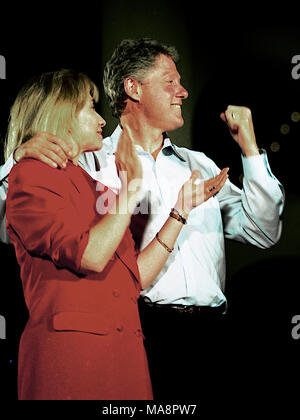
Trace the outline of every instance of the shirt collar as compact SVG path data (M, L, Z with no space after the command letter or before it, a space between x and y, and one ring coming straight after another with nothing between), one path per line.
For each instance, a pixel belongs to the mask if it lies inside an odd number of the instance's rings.
M162 153L166 156L174 155L179 159L184 162L186 161L183 157L178 151L176 147L171 141L167 133L164 133L164 141L162 149Z
M186 161L178 151L175 146L171 141L168 135L165 131L164 136L163 143L162 152L165 156L169 156L173 155L175 156L182 161ZM112 134L110 138L111 142L111 146L110 151L111 154L115 153L122 130L120 125L118 125ZM142 148L140 146L139 151L142 151Z

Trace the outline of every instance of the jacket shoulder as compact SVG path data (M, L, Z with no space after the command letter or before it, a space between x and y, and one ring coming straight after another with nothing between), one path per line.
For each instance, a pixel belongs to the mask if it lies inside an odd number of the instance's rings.
M29 158L25 158L13 166L12 170L10 172L8 180L8 184L16 186L18 184L34 186L40 186L47 187L54 190L58 188L61 189L66 182L66 178L64 174L64 169L52 168L48 165L38 160Z

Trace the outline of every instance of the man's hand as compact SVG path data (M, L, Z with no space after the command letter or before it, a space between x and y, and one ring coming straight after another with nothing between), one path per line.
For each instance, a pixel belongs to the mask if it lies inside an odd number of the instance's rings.
M40 132L17 148L14 153L14 159L18 162L24 158L35 158L47 164L52 167L56 167L58 166L62 168L66 167L67 160L70 159L78 154L78 145L73 141L71 137L67 139L62 139L53 134L45 132Z
M239 145L241 147L242 151L245 156L250 156L259 154L259 150L257 146L256 141L252 119L251 111L247 107L235 106L230 105L225 112L221 113L220 117L223 121L227 123L231 134L234 139Z

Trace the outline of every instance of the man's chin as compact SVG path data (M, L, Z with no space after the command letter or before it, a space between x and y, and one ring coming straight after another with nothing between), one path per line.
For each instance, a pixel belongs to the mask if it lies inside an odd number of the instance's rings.
M183 126L184 125L184 121L182 118L179 122L178 120L175 124L172 124L172 127L170 124L169 128L168 128L165 130L166 132L173 131Z

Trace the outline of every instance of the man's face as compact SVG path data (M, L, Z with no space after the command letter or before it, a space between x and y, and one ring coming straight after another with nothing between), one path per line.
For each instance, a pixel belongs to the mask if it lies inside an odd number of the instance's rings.
M142 94L139 103L140 108L142 111L146 120L151 127L160 129L162 132L175 129L181 127L184 123L182 116L181 109L182 101L188 97L188 93L183 87L180 82L180 77L175 64L172 59L164 55L160 55L157 59L155 65L141 83Z

